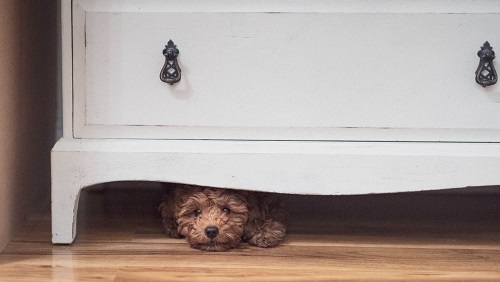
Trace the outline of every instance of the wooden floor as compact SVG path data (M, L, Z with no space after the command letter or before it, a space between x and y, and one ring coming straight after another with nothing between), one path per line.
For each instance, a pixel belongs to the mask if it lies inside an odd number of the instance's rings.
M30 217L20 233L0 255L0 281L91 281L96 280L137 281L298 281L367 280L453 280L472 281L483 280L500 281L500 195L481 194L477 195L433 194L412 193L408 194L321 197L315 196L286 196L292 218L287 239L281 246L271 249L261 249L241 244L241 248L221 253L210 253L189 248L185 241L167 238L162 234L158 218L154 211L160 190L99 189L84 193L80 207L79 232L75 243L70 246L61 245L55 246L50 243L50 213L42 211Z

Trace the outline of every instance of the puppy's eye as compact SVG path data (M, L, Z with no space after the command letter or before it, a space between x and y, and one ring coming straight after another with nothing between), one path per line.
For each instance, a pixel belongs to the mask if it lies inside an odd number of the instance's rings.
M224 209L223 207L223 212L229 214L230 213L230 209L226 207Z
M196 216L200 215L202 213L200 209L195 209L197 210L194 210L193 214Z

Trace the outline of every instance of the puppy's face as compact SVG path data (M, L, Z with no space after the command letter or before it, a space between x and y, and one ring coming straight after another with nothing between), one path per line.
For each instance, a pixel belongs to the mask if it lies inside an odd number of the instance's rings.
M240 241L244 231L244 226L248 217L248 210L245 199L243 195L230 190L205 188L195 191L191 191L184 195L181 202L177 203L176 212L179 233L186 237L191 247L208 251L224 251L237 246Z

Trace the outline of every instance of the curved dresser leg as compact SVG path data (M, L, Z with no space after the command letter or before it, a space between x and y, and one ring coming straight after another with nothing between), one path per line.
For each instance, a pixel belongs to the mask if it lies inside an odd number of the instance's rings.
M81 188L82 188L79 181L78 170L72 169L68 163L60 160L65 156L60 156L66 153L56 152L52 151L52 185L51 198L52 220L52 243L57 244L71 244L75 238L76 232L76 223L79 197Z

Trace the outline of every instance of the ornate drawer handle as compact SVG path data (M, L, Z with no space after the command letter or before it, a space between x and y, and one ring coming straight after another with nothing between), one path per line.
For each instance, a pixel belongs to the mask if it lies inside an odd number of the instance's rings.
M181 70L178 64L177 59L178 54L179 56L179 51L173 41L169 40L167 45L165 45L165 49L163 50L163 54L165 57L165 63L160 73L160 80L164 82L172 85L180 81L181 77Z
M478 67L476 71L476 82L484 87L494 85L498 79L496 71L493 64L493 60L495 57L495 52L491 49L493 49L490 45L488 41L486 41L478 52L477 55L479 56L480 60Z

